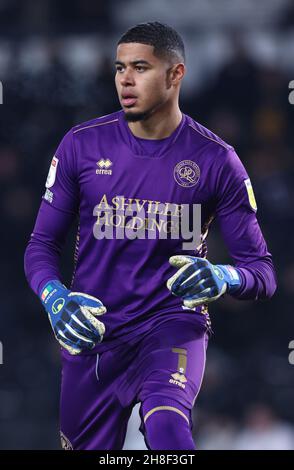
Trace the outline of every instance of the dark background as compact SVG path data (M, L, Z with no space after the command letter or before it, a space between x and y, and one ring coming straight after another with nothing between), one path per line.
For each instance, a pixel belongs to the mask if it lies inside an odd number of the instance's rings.
M200 448L247 448L267 446L271 448L294 448L293 428L294 424L294 368L288 361L289 343L294 337L293 301L294 285L294 249L293 240L294 208L293 108L288 101L290 79L294 80L294 10L292 1L186 0L185 7L177 0L151 2L80 0L64 1L0 0L0 79L3 84L3 103L0 107L0 200L1 221L0 337L3 347L3 363L0 367L0 449L58 449L58 409L60 378L59 352L47 318L38 300L29 289L23 273L23 254L35 220L51 159L61 138L71 126L91 118L118 110L119 105L114 86L114 65L116 42L128 27L141 21L156 20L169 23L181 33L186 43L188 73L182 90L181 109L234 145L252 180L258 205L258 218L273 256L278 276L278 290L271 301L257 303L222 299L211 307L214 335L210 343L206 373L195 411L195 436ZM209 260L216 262L229 261L217 228L213 226L209 238ZM62 263L65 281L69 279L72 267L73 232L69 237ZM129 446L141 447L134 429Z

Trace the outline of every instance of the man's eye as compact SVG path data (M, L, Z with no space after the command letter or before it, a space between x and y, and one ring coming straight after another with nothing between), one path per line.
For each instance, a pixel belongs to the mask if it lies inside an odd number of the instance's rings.
M142 72L146 70L146 68L142 66L136 66L136 70L139 72Z
M120 66L116 67L116 72L120 72L124 69Z

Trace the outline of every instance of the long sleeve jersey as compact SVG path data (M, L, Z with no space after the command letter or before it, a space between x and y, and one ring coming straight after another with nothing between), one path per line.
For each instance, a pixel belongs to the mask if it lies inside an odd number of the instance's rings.
M206 306L197 307L195 311L184 309L181 299L172 295L166 286L166 281L176 270L169 265L168 258L176 254L186 254L207 257L206 238L212 221L217 218L222 235L241 280L241 287L232 295L240 299L264 299L272 296L276 288L276 279L271 255L268 250L256 217L256 205L250 179L234 148L184 113L181 123L168 138L157 140L139 139L133 135L124 117L123 110L76 126L65 135L53 157L46 184L46 188L32 235L25 254L25 272L31 288L38 294L47 281L54 279L62 280L59 268L60 254L70 226L76 217L79 221L75 252L75 264L71 290L90 294L100 299L109 310L103 317L106 327L105 340L96 348L101 351L136 334L142 334L164 321L169 321L174 317L205 323L209 321ZM198 223L199 238L187 248L183 248L185 233L183 220L193 216L193 207L201 207L201 219Z

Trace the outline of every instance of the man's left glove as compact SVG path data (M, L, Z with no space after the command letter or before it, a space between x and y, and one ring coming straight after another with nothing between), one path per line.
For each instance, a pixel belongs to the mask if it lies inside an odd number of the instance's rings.
M184 305L188 308L193 308L199 305L214 301L220 297L226 292L231 293L238 289L241 284L241 280L237 270L229 265L213 265L207 260L202 258L183 255L175 255L168 260L173 267L180 268L172 277L168 279L167 284L168 289L176 296L182 297Z

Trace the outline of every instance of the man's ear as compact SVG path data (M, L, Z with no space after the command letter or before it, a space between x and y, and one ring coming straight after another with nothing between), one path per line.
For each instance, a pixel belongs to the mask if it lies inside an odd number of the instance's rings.
M177 63L179 64L175 64L168 69L167 72L167 81L170 86L174 86L179 84L183 78L185 74L186 68L184 64L182 63Z

